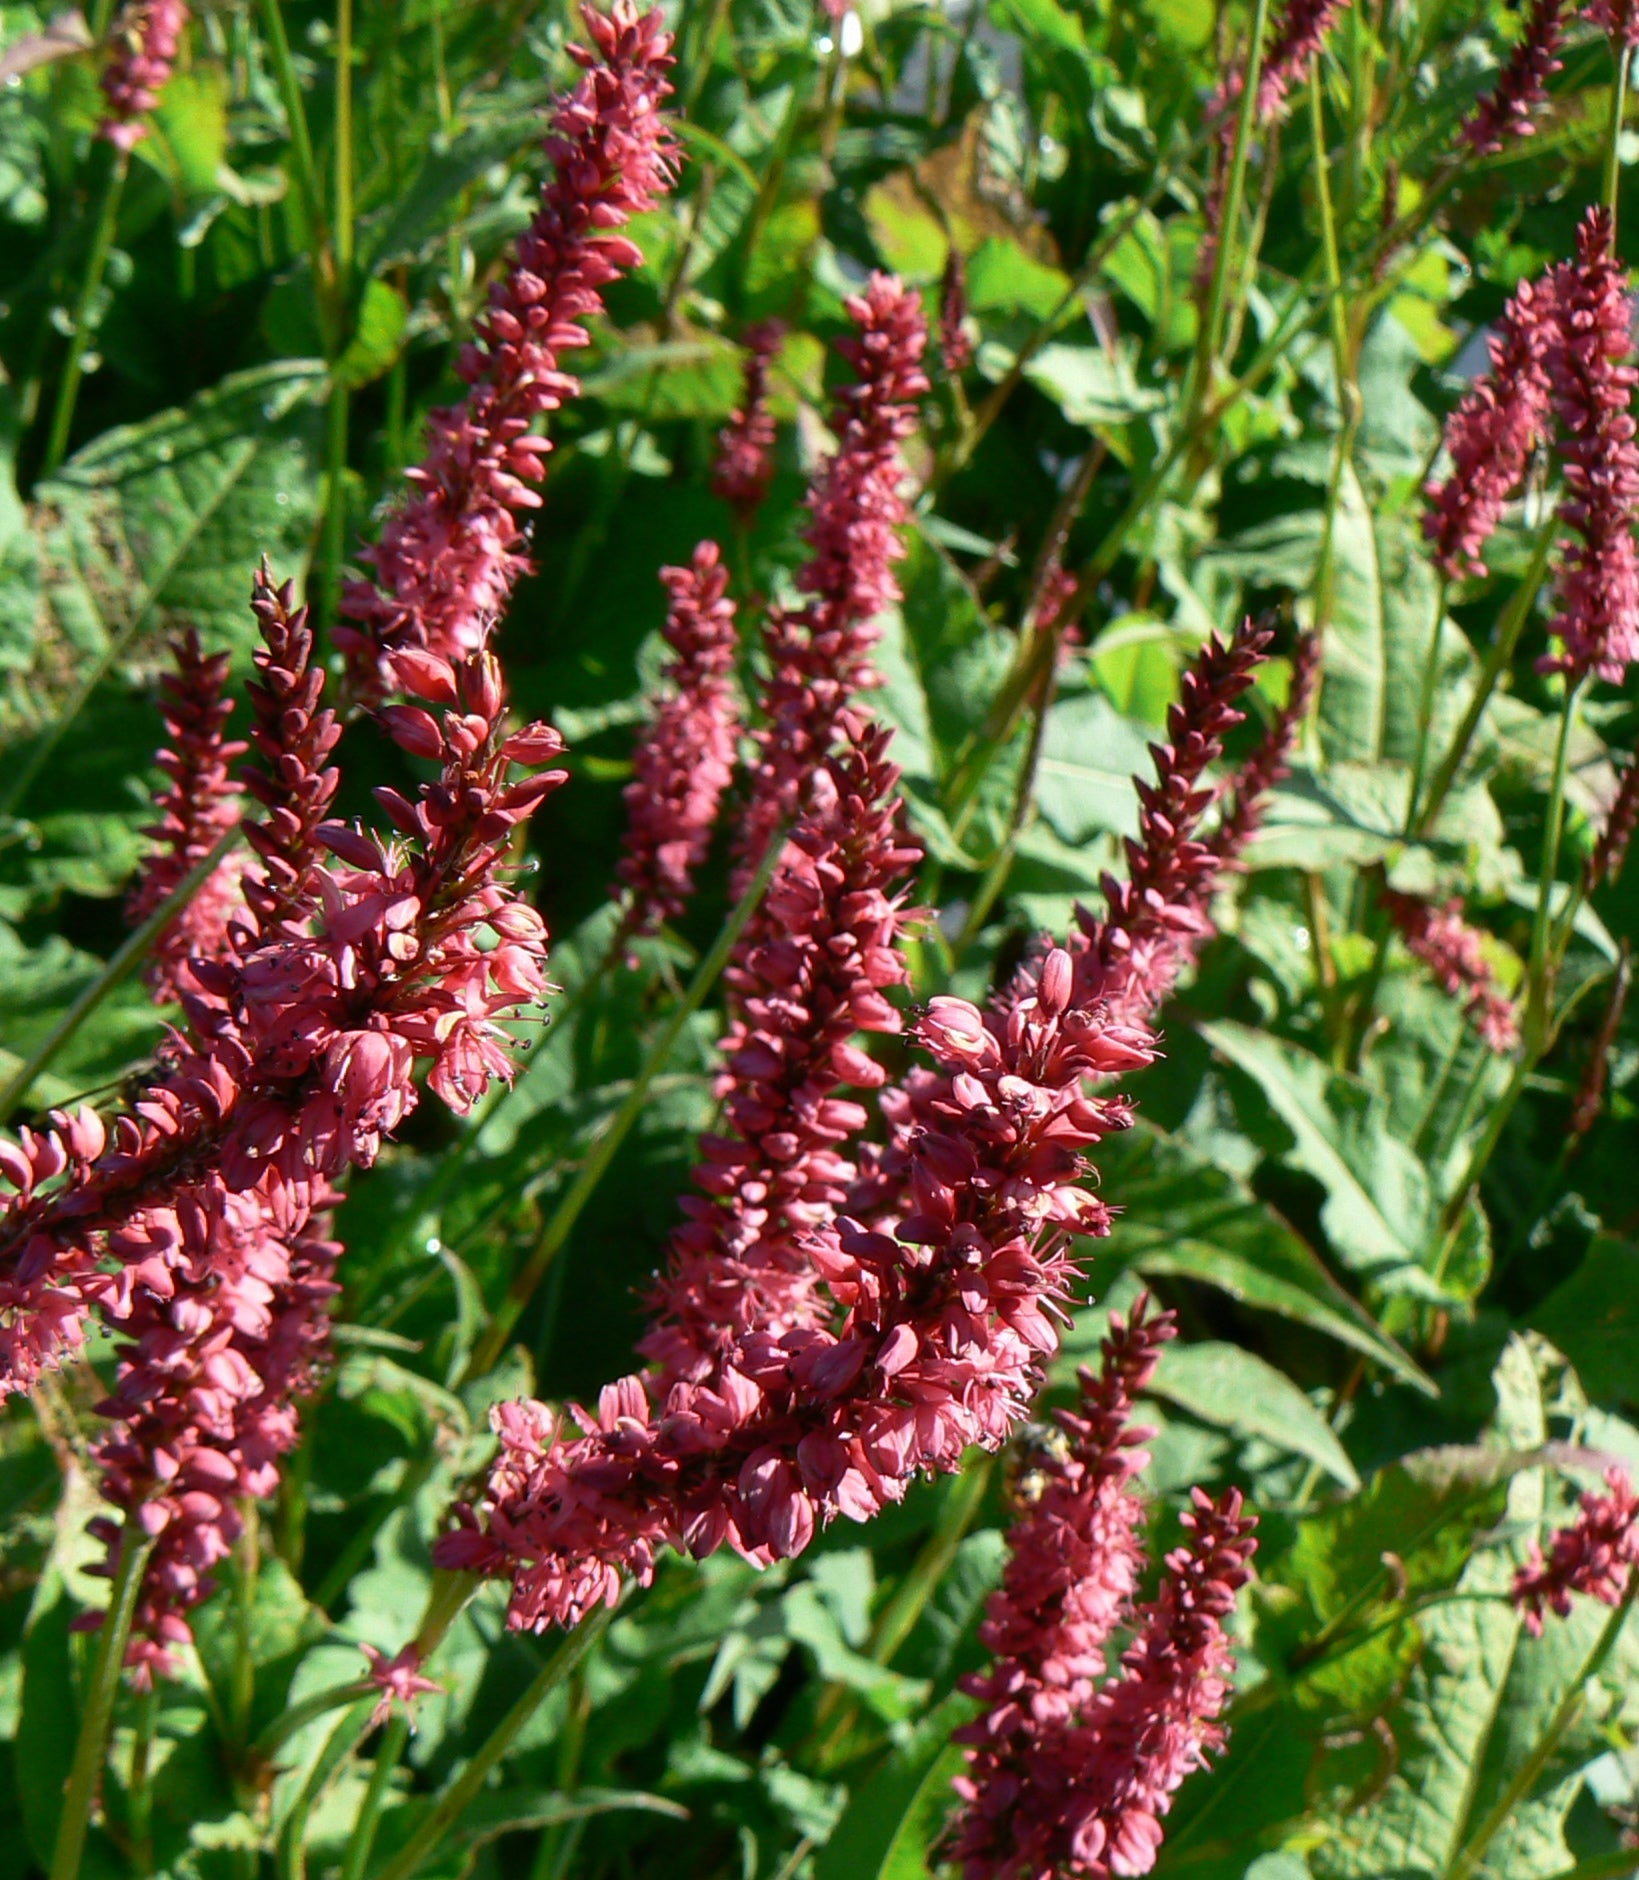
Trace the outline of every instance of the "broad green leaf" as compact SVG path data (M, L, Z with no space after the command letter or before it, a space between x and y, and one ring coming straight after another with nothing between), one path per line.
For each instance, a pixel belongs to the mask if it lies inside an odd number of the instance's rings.
M1058 312L1070 287L1070 278L1058 269L1030 255L1011 239L990 234L966 262L968 305L975 314L994 311L1027 313L1038 319L1048 319Z
M1596 1234L1578 1268L1528 1314L1531 1325L1568 1356L1587 1392L1596 1399L1632 1402L1639 1397L1639 1245L1612 1234Z
M450 211L462 195L498 163L509 163L541 136L542 124L538 110L506 114L470 125L450 140L435 140L409 183L395 198L388 213L366 224L361 245L361 264L372 274L396 262L414 260L445 237Z
M350 389L362 388L388 372L403 346L408 320L408 307L398 290L383 280L373 279L366 284L351 339L332 368L337 381Z
M217 189L219 173L228 156L229 81L226 71L219 65L201 62L174 74L165 86L153 120L153 135L136 146L143 159L159 167L179 196L198 198Z
M1048 714L1037 771L1036 801L1043 818L1060 838L1071 845L1083 843L1101 830L1130 834L1136 830L1138 805L1132 782L1135 776L1148 778L1154 771L1147 736L1100 693L1087 692L1061 699Z
M690 1810L670 1798L640 1790L622 1790L591 1786L562 1792L536 1788L513 1788L479 1794L466 1808L439 1845L416 1870L423 1880L463 1880L472 1873L482 1851L501 1836L619 1812L636 1812L686 1822ZM375 1856L379 1866L419 1827L433 1805L431 1798L418 1798L383 1815Z
M300 572L318 510L321 365L297 360L236 374L181 408L106 433L74 456L36 495L50 567L47 600L59 628L83 655L98 653L114 636L179 617L196 625L209 644L249 649L255 633L247 601L258 558L265 553L281 573Z
M1130 344L1111 349L1055 343L1042 347L1025 369L1028 380L1058 405L1068 422L1098 433L1122 461L1131 461L1131 447L1122 434L1130 422L1160 408L1165 401L1161 392L1139 386ZM986 355L1004 370L1007 364L998 348L986 348Z
M583 379L583 392L599 399L612 410L639 414L645 420L684 418L723 419L735 408L742 391L743 375L740 351L728 338L714 334L698 335L648 346L623 346L613 357Z
M1390 1133L1386 1104L1379 1093L1337 1071L1298 1046L1231 1020L1202 1025L1202 1034L1222 1056L1252 1080L1294 1140L1287 1159L1320 1182L1328 1195L1321 1217L1332 1245L1348 1268L1382 1290L1433 1299L1448 1297L1468 1273L1449 1272L1441 1282L1427 1268L1435 1253L1439 1209L1428 1171L1408 1145Z
M1186 1277L1211 1285L1245 1304L1303 1324L1361 1352L1411 1385L1433 1395L1435 1387L1405 1352L1329 1274L1309 1246L1278 1213L1231 1174L1204 1161L1182 1141L1143 1125L1102 1145L1100 1158L1109 1195L1121 1205L1107 1247L1116 1257L1145 1275Z
M962 1766L962 1752L949 1741L951 1731L976 1714L975 1701L954 1693L929 1713L906 1747L894 1750L855 1792L815 1867L815 1880L921 1880L932 1868L930 1852L956 1802L950 1784Z
M1311 1459L1346 1488L1359 1488L1359 1475L1328 1423L1292 1380L1257 1355L1234 1344L1208 1341L1167 1346L1148 1389L1203 1421L1243 1437L1258 1437L1279 1449Z

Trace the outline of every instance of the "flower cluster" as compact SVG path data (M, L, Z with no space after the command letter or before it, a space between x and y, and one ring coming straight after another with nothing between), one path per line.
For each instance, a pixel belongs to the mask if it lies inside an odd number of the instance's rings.
M1563 651L1542 663L1576 681L1590 672L1617 684L1639 652L1639 554L1632 534L1639 507L1639 452L1630 402L1639 373L1634 366L1633 317L1626 272L1613 254L1614 227L1608 210L1591 209L1578 231L1578 260L1557 269L1557 344L1548 350L1545 362L1562 439L1566 491L1558 514L1575 539L1561 551L1557 588L1559 610L1549 629L1563 641Z
M1428 967L1448 994L1463 999L1465 1012L1490 1050L1502 1053L1512 1050L1519 1039L1518 1013L1513 1002L1501 991L1486 957L1481 933L1466 922L1461 897L1454 897L1439 908L1412 895L1386 890L1380 896L1382 906L1412 955Z
M545 1405L500 1405L492 1417L502 1444L480 1514L466 1510L435 1552L440 1564L511 1577L510 1623L523 1629L570 1623L617 1594L623 1572L647 1581L660 1548L671 1545L701 1557L727 1543L758 1565L803 1552L820 1524L840 1514L861 1521L899 1498L920 1473L954 1471L969 1445L997 1448L1028 1410L1071 1289L1070 1236L1108 1232L1108 1210L1080 1186L1084 1149L1130 1121L1124 1102L1090 1097L1084 1087L1150 1061L1149 1036L1072 1006L1072 961L1056 949L1041 962L1033 996L1016 996L999 1035L963 1000L935 999L915 1032L948 1076L950 1093L917 1139L909 1186L913 1207L891 1236L844 1215L814 1237L809 1253L837 1310L833 1324L750 1332L722 1357L711 1383L675 1382L657 1402L638 1375L605 1387L595 1413L572 1411L580 1435L566 1438Z
M142 831L156 844L127 900L127 919L137 926L154 914L207 858L238 821L242 786L231 779L231 765L248 747L224 736L233 703L226 693L229 655L204 656L196 633L189 631L172 647L175 671L162 679L162 714L170 742L154 760L170 782L154 799L159 820ZM225 855L154 941L147 969L148 981L162 1001L176 997L179 971L191 956L213 957L226 944L229 915L236 905L243 866L240 858Z
M769 402L768 382L771 365L785 335L781 322L772 320L754 325L744 333L745 377L741 403L719 435L712 477L712 490L733 508L742 523L748 522L763 502L775 473L774 448L778 429Z
M1223 736L1245 716L1234 703L1248 688L1273 636L1247 619L1226 643L1212 636L1184 675L1179 698L1168 711L1168 745L1152 747L1158 773L1154 782L1135 781L1141 809L1138 835L1126 839L1128 879L1104 878L1106 911L1102 919L1082 910L1077 947L1078 1000L1100 1001L1132 1023L1144 1023L1162 1003L1199 943L1212 932L1206 906L1224 859L1196 832L1215 795L1205 773L1221 754ZM1240 820L1260 797L1248 796Z
M1630 0L1588 0L1581 10L1584 18L1608 34L1621 46L1630 51L1639 50L1639 7Z
M1530 1560L1515 1576L1511 1595L1532 1635L1541 1634L1545 1609L1564 1617L1570 1613L1572 1593L1585 1593L1607 1605L1616 1606L1626 1593L1635 1564L1639 1562L1639 1499L1625 1470L1615 1465L1605 1475L1606 1495L1584 1492L1576 1519L1553 1534L1547 1559L1534 1543Z
M1459 129L1459 138L1481 157L1501 153L1510 138L1524 138L1535 134L1534 117L1547 97L1547 81L1562 68L1558 55L1563 35L1566 0L1533 0L1523 31L1495 86L1481 101Z
M371 1716L371 1727L378 1727L387 1721L395 1703L402 1706L407 1716L412 1716L415 1699L424 1694L442 1694L445 1687L421 1673L422 1656L413 1641L391 1658L368 1643L360 1645L370 1667L367 1676L380 1694Z
M1167 1557L1158 1598L1136 1614L1137 1632L1118 1673L1092 1694L1086 1689L1102 1668L1102 1655L1044 1654L1043 1663L1066 1679L1063 1687L1020 1687L1030 1701L1016 1710L1002 1689L987 1716L958 1735L972 1746L968 1771L955 1785L964 1802L954 1825L954 1852L966 1880L1102 1880L1151 1872L1162 1844L1162 1822L1180 1785L1225 1741L1221 1717L1234 1665L1224 1624L1249 1576L1255 1521L1244 1514L1238 1490L1215 1502L1197 1489L1183 1521L1187 1543ZM1118 1585L1117 1611L1130 1590L1131 1567L1122 1560L1090 1567L1096 1588L1108 1574ZM1001 1660L990 1677L1005 1677L1012 1666ZM988 1698L990 1678L973 1685ZM1015 1550L1008 1575L1020 1567L1021 1555ZM1101 1621L1112 1599L1099 1601ZM1124 1535L1116 1551L1135 1545Z
M1206 843L1221 874L1236 865L1261 824L1272 789L1289 774L1291 757L1314 702L1321 670L1322 644L1318 633L1307 632L1299 636L1292 656L1288 696L1252 755L1236 773L1221 815Z
M110 37L115 51L100 80L108 106L97 134L120 150L130 150L149 133L143 120L154 108L175 63L190 12L183 0L128 0L115 21Z
M705 859L723 796L733 778L740 707L733 678L737 649L734 603L727 597L727 574L716 543L701 542L689 566L661 570L671 600L663 634L675 655L665 670L667 692L635 754L633 778L625 790L629 826L617 874L629 897L621 928L628 937L650 932L683 911L692 893L695 873Z
M1284 112L1291 88L1305 76L1311 59L1318 54L1342 6L1342 0L1288 0L1263 58L1257 100L1258 121L1267 124Z
M417 646L454 660L477 649L528 563L523 520L536 507L551 442L531 427L576 392L576 383L558 364L563 352L589 343L584 321L602 310L602 289L642 258L620 227L649 208L670 184L674 148L659 107L669 92L670 42L658 10L641 16L630 0L615 0L610 13L584 12L593 49L572 49L586 76L557 107L546 148L555 170L535 220L518 242L510 269L491 290L490 303L458 365L469 390L463 403L431 414L427 459L409 475L416 491L385 521L379 543L363 552L374 579L349 584L343 606L350 623L336 634L367 694L378 688L382 653Z
M750 797L740 831L741 882L749 879L776 830L795 813L806 781L832 746L841 715L857 691L876 683L868 659L881 631L880 615L900 597L891 568L905 551L897 533L906 516L900 446L917 425L917 402L929 387L921 364L928 334L918 296L894 278L877 273L864 292L846 303L858 334L838 346L858 376L838 393L837 448L809 493L808 560L797 580L809 599L800 609L773 608L767 626L770 673Z
M1475 381L1445 426L1445 446L1453 467L1445 481L1430 481L1426 490L1430 505L1422 524L1437 564L1450 579L1485 572L1480 553L1498 524L1505 504L1519 487L1532 453L1540 440L1549 409L1549 382L1543 359L1555 332L1553 276L1540 283L1523 282L1509 301L1488 341L1490 371Z
M241 1498L266 1494L278 1456L294 1440L291 1400L321 1355L335 1249L322 1226L344 1169L367 1165L417 1100L414 1064L429 1063L428 1084L452 1108L466 1111L511 1065L501 1018L545 995L545 929L504 883L504 856L514 831L565 774L557 770L513 780L514 765L539 766L562 750L556 733L539 724L508 733L499 668L487 652L453 663L421 648L392 656L394 682L420 701L385 708L380 720L401 746L440 768L413 801L389 789L377 795L397 833L388 839L322 817L336 784L325 759L336 731L310 668L312 637L288 596L263 579L255 600L265 639L256 698L257 742L271 769L253 788L268 813L251 835L263 867L249 874L217 957L191 957L177 975L182 1018L145 1093L109 1125L89 1108L0 1144L0 1173L13 1191L0 1202L0 1389L22 1389L79 1342L87 1314L96 1309L121 1341L120 1379L105 1409L115 1425L101 1453L106 1497L156 1540L130 1654L141 1676L162 1668L235 1532Z
M904 833L897 770L886 761L890 735L850 716L844 726L847 743L821 770L759 912L736 949L727 976L734 997L718 1086L725 1131L705 1139L697 1183L704 1195L684 1202L689 1219L673 1238L671 1269L655 1291L658 1322L639 1348L657 1368L650 1387L661 1393L673 1378L710 1378L738 1340L754 1329L779 1335L827 1317L806 1238L832 1221L856 1173L845 1145L866 1126L866 1111L839 1091L877 1088L885 1074L855 1041L856 1033L898 1033L902 1017L884 994L904 982L905 885L921 851Z
M1107 1669L1105 1646L1129 1612L1144 1564L1145 1503L1132 1484L1149 1460L1140 1446L1152 1432L1129 1424L1136 1396L1149 1381L1164 1342L1176 1334L1171 1314L1145 1316L1146 1300L1140 1299L1128 1320L1113 1317L1098 1374L1082 1371L1079 1411L1059 1413L1057 1437L1029 1459L1030 1498L1008 1534L1009 1557L1001 1585L989 1600L979 1637L993 1662L961 1683L985 1707L981 1717L956 1734L968 1747L966 1772L956 1785L965 1802L952 1833L951 1857L971 1876L1054 1873L1062 1852L1064 1794L1063 1739L1085 1713Z
M1602 884L1616 881L1621 875L1639 816L1639 759L1630 758L1622 772L1616 796L1607 815L1586 869L1586 891L1591 893Z

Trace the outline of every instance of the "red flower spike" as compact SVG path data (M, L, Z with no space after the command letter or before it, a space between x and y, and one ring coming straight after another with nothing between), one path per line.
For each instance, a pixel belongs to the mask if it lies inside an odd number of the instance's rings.
M1614 1608L1626 1593L1639 1552L1639 1499L1625 1470L1614 1465L1604 1476L1608 1494L1584 1493L1576 1519L1553 1534L1547 1559L1534 1544L1530 1560L1515 1576L1511 1594L1531 1634L1541 1636L1545 1609L1565 1618L1570 1613L1572 1594L1584 1593Z
M402 648L420 648L453 661L479 648L528 565L525 522L537 506L551 441L530 428L579 390L559 362L565 352L588 344L585 322L603 309L602 289L642 258L619 229L670 189L676 149L659 107L670 93L671 41L658 10L641 16L630 0L616 0L607 16L587 8L583 16L593 48L572 49L586 76L557 106L546 148L555 170L535 220L516 245L511 268L491 290L490 303L458 365L470 389L462 404L431 413L426 461L408 474L413 492L384 524L378 544L361 552L374 577L348 585L336 642L348 652L356 684L368 696L403 673L391 657Z
M1501 1054L1513 1050L1519 1039L1518 1013L1512 1001L1500 990L1485 956L1480 933L1463 919L1464 902L1457 896L1438 908L1413 896L1386 890L1380 896L1381 903L1412 955L1427 966L1448 994L1464 1000L1464 1011L1490 1049Z
M838 346L858 376L838 394L837 449L809 491L808 561L797 580L810 599L795 612L772 608L766 629L771 671L750 794L738 845L738 889L748 883L776 830L796 813L803 785L833 747L842 714L858 691L878 683L868 658L881 633L880 615L900 597L891 568L905 552L896 532L907 517L900 446L917 426L916 402L929 388L921 363L926 344L926 325L918 296L890 276L877 273L864 293L847 302L858 336Z
M158 845L146 860L126 905L127 920L135 927L150 917L237 823L242 786L230 780L230 765L248 747L223 736L233 705L225 694L230 661L226 653L207 658L192 630L172 646L176 671L162 679L162 712L170 743L154 759L170 781L154 800L160 819L142 831ZM212 958L226 947L229 918L237 903L244 858L226 855L155 940L145 975L161 1001L177 997L178 980L191 956Z
M1533 0L1523 31L1494 88L1478 104L1460 128L1459 137L1480 157L1502 153L1510 138L1526 138L1535 134L1535 119L1547 97L1547 81L1563 67L1559 55L1568 0Z
M727 574L717 544L705 541L696 548L691 567L661 570L671 600L663 635L675 653L663 676L667 692L635 753L633 778L624 791L629 823L617 876L628 892L622 930L629 936L641 936L682 913L692 895L695 873L706 858L721 802L733 776L740 711L734 676L737 646L734 604L727 597Z
M745 351L745 379L741 403L719 435L711 485L715 493L733 508L743 525L748 522L764 501L775 472L774 449L778 429L767 398L770 367L783 341L785 329L780 321L772 320L753 325L743 336Z
M149 134L143 119L152 112L173 69L189 17L189 8L179 0L128 0L115 21L109 38L115 52L100 81L108 104L96 135L122 150L130 150Z

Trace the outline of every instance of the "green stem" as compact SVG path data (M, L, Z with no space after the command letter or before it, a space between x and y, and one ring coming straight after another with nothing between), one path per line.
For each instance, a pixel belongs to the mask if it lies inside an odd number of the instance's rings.
M1443 1880L1467 1880L1480 1866L1493 1840L1529 1795L1587 1702L1587 1686L1598 1676L1616 1646L1639 1589L1639 1579L1633 1579L1621 1603L1612 1612L1582 1667L1575 1675L1539 1739L1476 1830L1448 1865Z
M66 457L76 404L84 373L85 358L93 333L95 312L117 226L118 214L129 166L129 152L112 152L103 184L102 196L78 296L75 303L69 348L57 394L41 474L48 478L56 473Z
M159 1691L152 1687L139 1695L128 1782L131 1861L138 1880L148 1880L153 1866L151 1833L152 1795L150 1768L159 1711Z
M333 275L319 175L299 81L283 19L281 0L261 0L261 15L276 82L288 123L295 179L305 222L306 245L314 270L321 324L328 350L333 344Z
M97 1801L108 1736L133 1620L153 1542L131 1521L122 1532L118 1567L113 1583L109 1607L99 1632L91 1684L81 1722L50 1869L50 1880L77 1880L91 1817Z
M1618 213L1621 170L1620 147L1631 61L1631 49L1624 43L1616 50L1616 73L1613 83L1612 120L1605 167L1603 198L1611 217L1613 237Z
M224 833L211 851L116 951L96 979L81 992L53 1028L0 1091L0 1119L8 1115L24 1101L39 1076L109 994L122 984L146 957L152 945L240 837L238 826Z
M1557 518L1550 518L1539 534L1532 560L1520 585L1512 597L1501 620L1468 709L1430 785L1429 794L1417 817L1416 834L1425 835L1433 828L1451 788L1467 756L1470 745L1503 672L1507 670L1544 577L1558 531Z
M595 1141L576 1178L558 1206L467 1365L463 1381L485 1374L497 1362L522 1312L561 1249L645 1105L651 1084L667 1063L684 1026L703 1003L722 972L740 936L762 900L785 846L786 832L782 829L772 839L752 880L652 1046L623 1103Z
M373 1848L380 1817L408 1739L410 1726L407 1715L401 1710L391 1717L374 1762L370 1779L347 1845L338 1880L362 1880Z
M410 1880L487 1782L489 1776L538 1707L563 1679L572 1673L604 1635L613 1614L606 1607L585 1620L567 1636L479 1750L444 1791L405 1846L374 1876L374 1880Z
M1524 1027L1529 1055L1540 1056L1546 1030L1550 992L1550 936L1553 890L1557 877L1570 747L1583 683L1578 678L1567 686L1555 751L1537 899L1527 973Z
M375 1705L374 1691L352 1708L335 1726L288 1816L282 1832L279 1866L280 1880L305 1880L307 1827L314 1806L369 1729Z
M1439 581L1420 688L1416 743L1404 830L1409 838L1418 828L1418 802L1424 782L1437 688L1440 649L1448 592L1448 580L1442 575Z
M1212 391L1227 299L1232 255L1244 192L1245 177L1256 114L1269 0L1254 0L1245 71L1205 317L1200 326L1189 407L1192 419Z
M339 287L344 300L350 295L355 233L353 135L353 0L337 0L334 63L334 202L333 235Z
M339 616L341 592L341 568L346 550L347 504L346 500L350 393L347 387L332 377L327 412L326 461L326 503L322 541L319 589L321 613L326 622L334 623Z
M268 1762L283 1743L307 1725L334 1710L343 1708L375 1694L375 1687L366 1677L324 1688L288 1709L257 1739L250 1752L253 1759Z

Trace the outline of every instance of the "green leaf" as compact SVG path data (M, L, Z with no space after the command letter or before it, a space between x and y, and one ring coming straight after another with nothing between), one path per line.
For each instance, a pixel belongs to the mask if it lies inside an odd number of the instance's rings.
M929 1713L907 1746L895 1750L853 1795L815 1867L815 1880L922 1880L932 1867L930 1852L956 1802L950 1784L964 1763L961 1749L948 1741L952 1731L977 1713L975 1701L954 1693Z
M65 636L82 652L99 652L122 630L156 626L172 612L192 622L210 644L248 649L255 637L247 596L258 558L265 552L281 572L296 572L304 562L318 510L320 411L315 401L325 379L321 364L299 360L237 373L183 407L103 434L36 491L49 563L47 602Z
M1203 1160L1186 1143L1143 1124L1101 1146L1101 1163L1109 1193L1123 1204L1106 1245L1114 1256L1147 1276L1189 1278L1215 1287L1241 1302L1307 1326L1361 1352L1415 1388L1434 1396L1435 1386L1405 1352L1329 1274L1310 1247L1277 1212L1231 1174Z
M724 336L709 333L647 346L625 345L611 359L583 379L583 392L601 400L610 410L640 414L646 420L681 418L716 420L726 418L738 403L744 381L740 349Z
M1100 693L1088 692L1061 699L1048 714L1038 766L1036 800L1043 818L1064 842L1080 845L1102 830L1128 834L1136 831L1138 806L1132 783L1135 776L1149 777L1154 768L1146 734Z
M1166 1346L1149 1390L1205 1422L1243 1437L1258 1437L1281 1450L1309 1458L1345 1487L1358 1489L1360 1477L1333 1431L1303 1392L1282 1373L1255 1354L1232 1344L1209 1341Z
M336 382L355 391L387 373L401 352L408 323L408 307L399 291L384 280L372 279L365 286L352 336L332 368Z
M1595 1234L1579 1267L1528 1314L1532 1326L1568 1357L1590 1397L1633 1403L1639 1396L1639 1245L1610 1233Z
M174 73L165 85L152 120L155 135L136 146L142 158L160 169L177 194L188 199L208 195L218 189L218 175L228 156L229 81L225 69L215 64L200 62L185 71Z
M1435 1250L1439 1212L1429 1173L1410 1147L1390 1132L1386 1104L1381 1094L1333 1069L1300 1047L1231 1020L1202 1025L1201 1033L1226 1060L1251 1079L1294 1140L1285 1158L1320 1182L1328 1195L1321 1216L1329 1239L1345 1265L1382 1290L1431 1299L1453 1298L1456 1281L1472 1276L1450 1272L1439 1282L1426 1268Z

